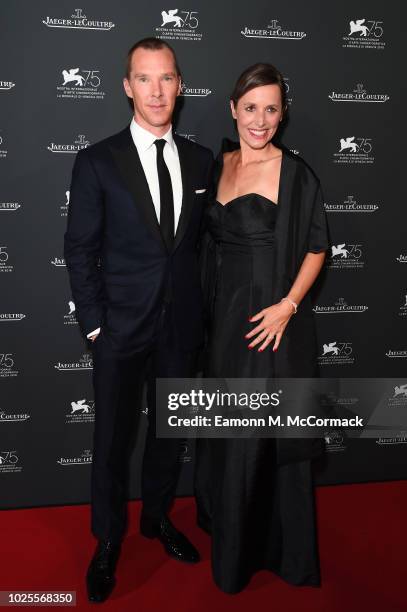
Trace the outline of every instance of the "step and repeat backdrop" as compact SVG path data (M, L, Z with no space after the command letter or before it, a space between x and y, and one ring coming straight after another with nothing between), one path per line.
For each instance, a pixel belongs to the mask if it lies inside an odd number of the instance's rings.
M0 503L3 508L87 502L89 495L94 407L91 379L92 356L79 333L63 255L63 239L69 206L70 174L77 151L122 129L131 120L131 111L122 86L127 49L138 39L154 35L172 43L178 57L184 81L175 131L218 152L223 137L236 138L229 108L229 95L240 72L257 61L273 62L284 74L289 103L289 120L280 141L310 164L321 180L333 244L314 294L321 372L324 377L393 378L385 391L389 411L407 409L407 263L405 177L402 168L404 142L400 132L404 112L402 26L401 3L379 1L328 3L319 0L210 2L202 0L171 5L155 0L144 2L98 0L77 2L47 0L2 0L0 12ZM407 431L369 439L351 439L339 428L326 432L326 457L316 468L316 484L345 483L407 478ZM132 462L131 498L139 496L139 475L146 416L143 412ZM193 444L186 443L179 459L184 465L178 494L192 494ZM335 398L338 406L356 411L360 400L356 386L351 393Z

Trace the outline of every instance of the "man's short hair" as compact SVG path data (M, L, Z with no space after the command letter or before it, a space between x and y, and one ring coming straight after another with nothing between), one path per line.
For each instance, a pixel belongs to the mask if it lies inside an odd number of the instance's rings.
M165 41L158 38L153 37L149 37L138 41L130 48L127 55L126 70L126 78L129 79L131 68L131 64L133 53L139 48L155 51L155 50L168 49L172 53L177 76L181 76L180 68L179 67L174 49Z

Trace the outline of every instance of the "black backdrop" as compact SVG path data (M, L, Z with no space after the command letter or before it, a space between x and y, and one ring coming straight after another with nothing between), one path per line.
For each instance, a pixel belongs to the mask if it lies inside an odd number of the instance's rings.
M2 0L0 11L0 484L1 505L5 508L88 501L94 407L91 383L91 357L79 335L62 254L71 171L76 151L122 129L132 116L121 85L126 51L138 38L153 35L167 39L176 49L184 80L184 97L176 126L177 132L218 151L222 136L235 136L227 99L236 78L245 67L260 60L273 63L285 74L291 117L281 142L307 160L321 178L334 246L317 287L315 306L323 376L395 377L399 385L406 384L407 251L401 165L404 143L400 130L403 119L403 64L401 3L363 2L328 3L317 0L271 3L267 0L224 2L185 1L177 11L156 0L145 2L97 0L74 3L63 0ZM338 429L328 435L326 461L317 471L318 484L406 478L406 432L388 438L350 440ZM190 494L193 449L186 445L180 459L185 465L178 493ZM139 466L144 433L141 427L132 463L132 497L139 496ZM355 395L338 399L344 405L355 406L359 398Z

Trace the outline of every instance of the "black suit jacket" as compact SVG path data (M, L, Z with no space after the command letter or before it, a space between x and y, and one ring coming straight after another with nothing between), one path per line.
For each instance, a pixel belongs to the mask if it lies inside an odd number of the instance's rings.
M152 342L164 299L171 295L174 336L183 350L191 350L199 346L203 338L202 298L197 253L197 246L203 209L207 199L207 192L196 194L196 190L208 189L213 162L212 151L174 134L180 161L183 189L182 208L172 251L168 252L163 241L146 178L128 126L123 131L79 152L73 168L68 219L64 251L78 322L84 336L99 326L114 350L127 355L141 350Z

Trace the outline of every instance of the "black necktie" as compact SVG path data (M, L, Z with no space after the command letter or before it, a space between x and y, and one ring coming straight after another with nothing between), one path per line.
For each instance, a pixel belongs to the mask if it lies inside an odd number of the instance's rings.
M169 171L164 159L163 150L166 143L165 139L157 139L155 143L157 150L157 166L160 194L160 225L163 238L168 250L171 251L173 246L174 236L174 212L173 195L171 179Z

